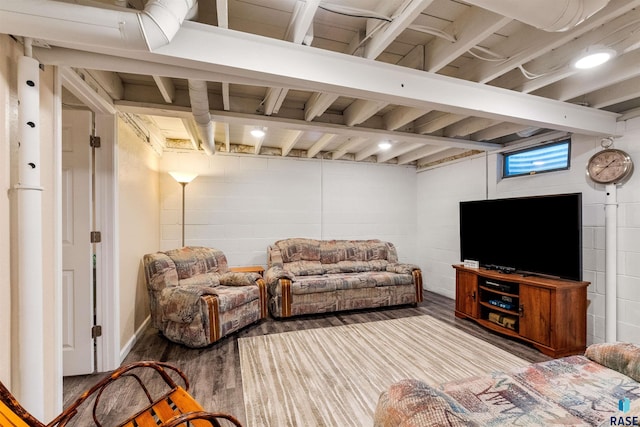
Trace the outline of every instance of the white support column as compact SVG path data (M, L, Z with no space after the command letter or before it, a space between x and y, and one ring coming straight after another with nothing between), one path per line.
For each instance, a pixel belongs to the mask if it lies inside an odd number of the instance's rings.
M18 340L19 366L18 370L19 400L31 414L40 419L44 419L44 396L43 303L42 192L40 170L41 165L40 152L40 143L39 62L30 57L22 56L18 63L18 98L19 102L18 115L19 128L18 133L18 182L15 187L17 199L18 219L17 245L18 249Z
M615 342L617 339L617 189L616 184L610 184L606 186L605 211L605 342Z

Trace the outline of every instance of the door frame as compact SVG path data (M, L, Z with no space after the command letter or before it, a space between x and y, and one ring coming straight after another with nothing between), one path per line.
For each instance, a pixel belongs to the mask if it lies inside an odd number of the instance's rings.
M102 233L102 242L96 245L96 286L95 290L96 306L96 324L102 326L103 335L96 339L96 372L103 372L112 370L120 366L120 323L118 251L118 235L117 218L118 208L117 175L117 110L111 101L104 98L92 88L71 68L64 66L59 66L60 84L80 100L95 114L95 134L101 137L101 147L97 149L94 173L95 228ZM60 301L57 308L58 314L56 338L60 353L57 377L62 379L62 309ZM61 123L62 110L60 97L60 106L56 108L56 122ZM61 200L61 183L56 188L56 200ZM61 158L56 166L61 172ZM61 283L58 283L58 294L61 294ZM61 227L61 221L58 221L57 227ZM58 135L62 128L58 125Z

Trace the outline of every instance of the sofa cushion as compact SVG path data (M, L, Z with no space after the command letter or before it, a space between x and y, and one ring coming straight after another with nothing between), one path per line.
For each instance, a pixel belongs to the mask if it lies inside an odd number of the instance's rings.
M230 271L219 275L219 280L220 284L227 286L248 286L255 285L257 280L260 279L260 275L258 273L242 272L234 272Z
M637 381L640 381L640 347L630 343L601 343L590 345L585 352L585 356L594 361L609 368L617 371L632 378Z
M215 288L215 293L218 300L219 310L221 313L246 304L251 301L259 299L260 293L258 286L222 286L222 285Z
M467 420L461 408L445 394L421 381L406 379L393 384L386 392L381 395L374 417L374 427L385 427L389 426L408 427L466 427L477 425Z
M162 309L162 320L180 323L190 323L194 320L194 316L200 312L200 308L199 301L201 296L215 294L215 288L203 286L188 286L176 286L163 289L160 295L160 306Z
M298 261L320 261L320 246L319 241L311 239L295 238L287 239L276 242L275 244L280 250L283 263L288 263Z
M413 283L413 276L410 274L399 274L390 272L382 271L378 272L374 271L366 274L366 280L372 283L376 287L386 286L409 285Z
M318 261L307 261L304 260L300 261L289 262L284 265L284 269L295 276L304 276L319 275L324 273L325 271L322 264Z
M179 280L178 283L179 286L201 286L214 287L220 285L220 278L219 274L215 273L205 273Z
M228 267L226 258L223 252L216 249L201 247L183 247L185 248L176 249L165 252L174 262L177 270L178 279L185 279L197 275L207 273L223 273L228 271Z

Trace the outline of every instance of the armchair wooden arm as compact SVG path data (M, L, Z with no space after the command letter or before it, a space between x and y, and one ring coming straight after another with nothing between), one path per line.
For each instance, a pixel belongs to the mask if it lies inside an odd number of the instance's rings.
M79 407L95 397L92 410L93 426L100 427L104 425L98 420L97 411L102 395L110 385L123 378L132 378L138 385L146 397L149 404L118 425L122 427L170 427L182 425L187 422L196 427L220 427L219 419L225 419L234 425L242 427L236 418L226 414L205 412L202 406L188 393L189 383L184 373L174 366L162 362L148 361L140 361L120 367L85 392L51 422L45 425L27 412L0 381L0 426L33 427L65 427L78 413ZM154 398L147 385L142 378L144 368L152 369L163 380L166 386L166 392ZM179 385L173 378L177 376L183 384Z

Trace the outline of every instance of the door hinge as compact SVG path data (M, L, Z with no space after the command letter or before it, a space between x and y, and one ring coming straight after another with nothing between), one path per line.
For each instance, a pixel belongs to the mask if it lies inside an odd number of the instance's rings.
M96 325L92 327L91 334L93 339L102 336L102 326L100 325Z
M90 135L90 146L94 148L100 148L101 144L101 141L99 136Z
M101 241L101 232L99 231L92 231L90 234L90 242L93 243L100 243Z

